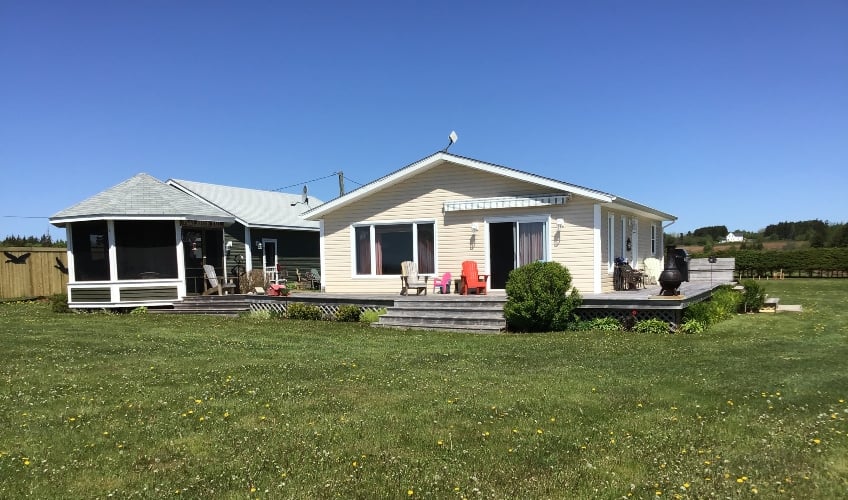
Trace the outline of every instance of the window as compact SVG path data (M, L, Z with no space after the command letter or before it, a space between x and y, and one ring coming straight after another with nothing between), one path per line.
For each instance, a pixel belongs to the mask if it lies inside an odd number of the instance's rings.
M651 227L651 253L654 257L656 255L657 245L657 229L656 224L652 224Z
M357 275L401 275L401 262L409 260L417 262L419 273L426 274L434 273L435 266L434 257L434 223L408 223L404 224L382 224L354 226L354 252L355 270Z
M627 258L627 250L626 246L627 234L627 219L624 215L621 218L621 231L622 235L621 242L621 256L622 260Z
M177 278L177 258L175 226L173 221L114 221L117 269L119 280L127 280L145 278Z
M81 222L71 224L71 228L74 262L74 275L76 281L101 281L110 279L108 244L108 233L107 222L103 221Z

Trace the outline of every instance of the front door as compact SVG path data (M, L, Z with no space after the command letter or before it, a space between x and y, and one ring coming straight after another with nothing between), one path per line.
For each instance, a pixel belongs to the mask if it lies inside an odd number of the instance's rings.
M277 282L277 239L271 239L263 238L263 266L266 281Z

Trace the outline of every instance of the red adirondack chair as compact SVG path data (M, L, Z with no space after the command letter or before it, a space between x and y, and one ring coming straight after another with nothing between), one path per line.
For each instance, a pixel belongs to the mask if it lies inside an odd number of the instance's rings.
M477 294L487 294L487 280L489 275L485 274L480 274L478 271L476 261L465 261L462 263L461 284L460 293L464 295L469 293L469 289L476 289Z

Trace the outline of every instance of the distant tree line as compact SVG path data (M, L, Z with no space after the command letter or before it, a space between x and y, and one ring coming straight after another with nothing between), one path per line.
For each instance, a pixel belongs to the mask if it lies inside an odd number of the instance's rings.
M808 221L788 222L782 222L768 226L764 229L756 232L741 230L733 231L743 236L745 241L740 244L740 249L761 250L765 241L807 242L808 246L814 248L835 248L848 247L848 223L831 223L817 219ZM686 233L666 233L665 240L668 244L683 246L704 246L707 252L712 251L713 245L724 241L729 232L725 225L702 227Z
M0 247L67 247L66 241L62 240L53 240L49 234L45 234L39 237L33 236L9 236L0 242Z

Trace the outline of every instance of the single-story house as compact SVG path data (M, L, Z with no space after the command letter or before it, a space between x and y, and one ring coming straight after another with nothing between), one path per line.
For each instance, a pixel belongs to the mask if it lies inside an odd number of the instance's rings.
M68 303L73 308L116 308L171 305L191 294L202 293L205 287L203 265L212 265L219 279L230 281L243 271L276 265L288 255L295 255L310 264L318 265L318 223L302 220L299 215L305 209L300 195L252 190L183 181L164 182L142 173L57 213L50 218L51 224L68 229ZM259 213L267 211L276 214L278 222L268 225ZM253 241L268 242L268 246L254 245ZM262 251L252 252L251 246L261 247Z
M663 259L663 222L677 220L673 215L608 193L445 152L437 152L311 210L303 214L306 219L320 222L322 286L327 292L350 293L398 292L402 260L415 260L420 275L441 276L446 272L459 279L462 261L475 260L481 273L489 273L489 289L504 289L509 271L532 261L556 261L566 266L572 275L573 286L583 293L599 293L612 290L616 257L626 259L636 268L648 257Z

